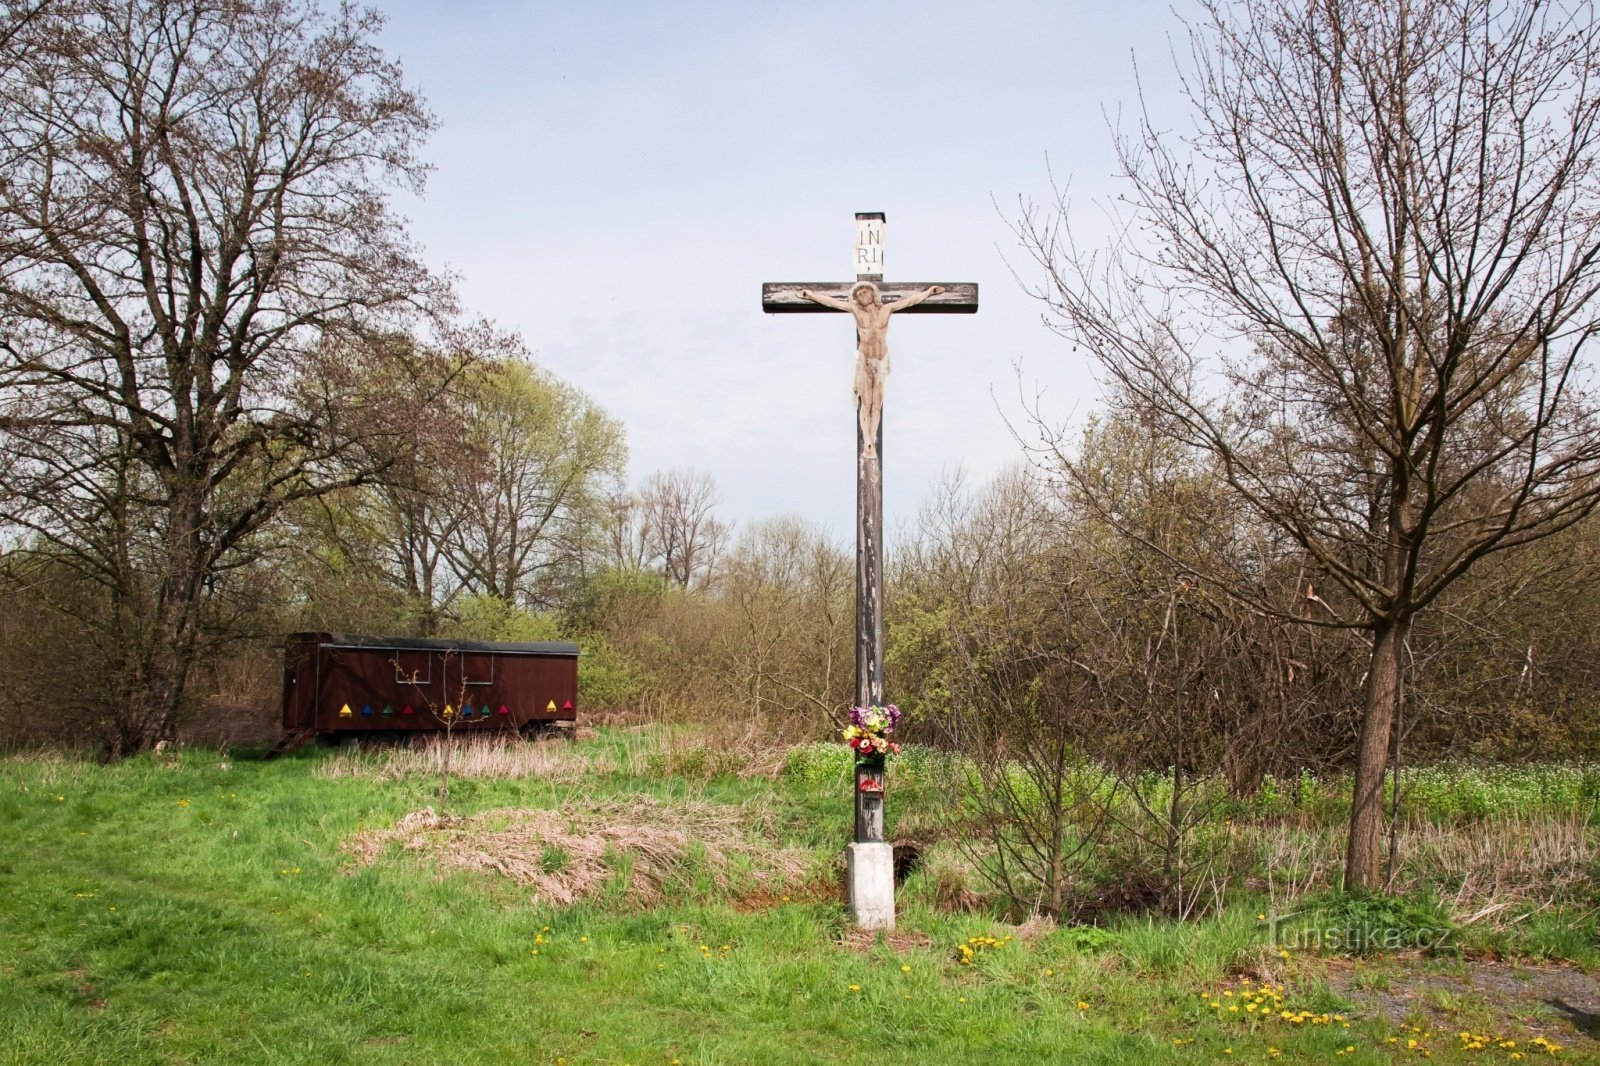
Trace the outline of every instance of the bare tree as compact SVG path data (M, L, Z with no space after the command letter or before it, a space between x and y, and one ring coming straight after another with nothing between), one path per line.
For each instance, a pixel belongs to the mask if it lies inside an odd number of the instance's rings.
M59 9L67 5L51 0L0 0L0 63L8 65L14 61L9 48L22 34L25 29L48 8L54 6Z
M1027 204L1016 230L1046 272L1038 294L1050 303L1056 328L1096 357L1108 375L1112 404L1137 416L1149 430L1211 457L1232 491L1316 571L1294 611L1305 623L1365 630L1370 640L1346 867L1348 887L1377 887L1382 855L1382 785L1403 690L1404 651L1414 618L1484 557L1570 527L1600 500L1600 423L1587 389L1600 305L1600 38L1590 4L1499 4L1480 0L1211 1L1192 33L1184 88L1195 123L1186 137L1170 138L1148 114L1117 143L1126 193L1118 210L1121 238L1099 256L1072 241L1064 196L1044 211ZM1259 589L1235 581L1233 592L1267 606Z
M642 502L635 492L621 492L607 501L605 517L606 563L625 572L645 571L650 555L650 536Z
M714 482L708 473L689 468L655 472L647 478L638 495L646 542L669 583L685 589L710 583L717 557L728 536L729 528L714 516L713 510L719 501Z
M94 573L117 601L121 686L112 751L140 749L171 729L202 639L202 610L215 575L236 563L255 533L285 506L371 477L375 437L393 434L428 387L394 372L406 352L392 341L450 302L448 291L423 268L387 204L388 185L419 187L424 170L414 154L432 120L374 41L379 16L344 8L327 17L309 2L87 0L60 11L48 7L18 28L9 45L17 59L0 72L0 433L11 452L4 519L29 530ZM387 393L365 387L379 373L401 386ZM62 508L82 512L85 521L59 522ZM134 535L105 534L119 522Z

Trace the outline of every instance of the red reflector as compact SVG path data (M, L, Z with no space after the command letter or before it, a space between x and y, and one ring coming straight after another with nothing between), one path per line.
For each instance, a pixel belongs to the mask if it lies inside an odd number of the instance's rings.
M510 713L508 707L502 703L497 712L501 715L507 715Z
M563 707L564 710L573 710L573 703L570 699L564 702Z

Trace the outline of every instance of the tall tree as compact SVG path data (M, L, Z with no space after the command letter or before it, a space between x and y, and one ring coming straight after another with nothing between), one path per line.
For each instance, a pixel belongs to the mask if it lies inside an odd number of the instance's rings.
M1184 86L1194 126L1173 139L1147 114L1118 144L1124 188L1118 241L1100 255L1072 241L1064 196L1048 209L1025 208L1017 232L1046 271L1045 297L1060 331L1089 351L1107 372L1112 403L1173 440L1211 456L1229 488L1321 575L1298 596L1302 621L1366 630L1370 643L1346 867L1348 887L1380 885L1382 785L1403 690L1405 646L1415 618L1484 557L1570 527L1600 500L1600 421L1587 389L1600 313L1600 38L1591 5L1450 0L1211 0L1194 28ZM1259 591L1234 582L1235 593L1259 599Z
M13 61L0 72L0 443L17 457L6 469L3 519L31 530L94 574L117 603L120 692L114 702L113 750L144 748L171 727L199 647L208 585L284 505L371 477L376 438L399 430L418 386L376 395L362 385L374 369L390 372L406 352L391 339L449 303L449 294L419 263L386 199L393 184L419 187L424 172L415 154L432 121L375 42L378 16L344 6L328 16L307 0L76 0L35 14L10 40ZM87 515L87 522L57 521L63 508ZM105 535L119 522L138 536Z
M688 468L653 472L645 481L639 492L636 505L642 520L644 544L670 584L686 590L694 586L704 587L711 582L717 559L728 537L730 527L715 517L714 510L719 501L714 481L708 473Z
M504 358L480 364L464 377L459 445L465 460L446 475L460 480L446 489L459 513L443 508L440 518L452 522L447 538L449 563L466 590L510 603L548 606L568 581L579 576L585 551L599 551L599 535L627 459L623 426L579 390L520 358Z

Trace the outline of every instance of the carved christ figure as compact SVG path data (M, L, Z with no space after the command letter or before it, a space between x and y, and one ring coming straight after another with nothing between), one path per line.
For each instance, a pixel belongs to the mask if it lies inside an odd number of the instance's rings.
M866 457L876 457L876 440L881 421L885 384L890 369L886 336L890 316L896 312L907 309L945 291L944 287L936 285L890 304L881 302L878 288L870 282L859 282L851 288L849 302L807 290L799 292L800 297L833 309L852 313L857 327L858 357L854 382L854 392L858 406L858 418Z

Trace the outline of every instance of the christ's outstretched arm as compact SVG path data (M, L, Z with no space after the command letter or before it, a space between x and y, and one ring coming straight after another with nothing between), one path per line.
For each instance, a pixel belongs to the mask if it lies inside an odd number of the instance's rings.
M799 297L839 311L852 312L854 309L850 303L825 294L813 292L809 290L800 290Z
M918 304L931 297L946 292L945 287L936 285L921 292L904 297L893 302L884 304L887 311L892 314L909 308Z

